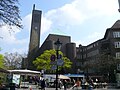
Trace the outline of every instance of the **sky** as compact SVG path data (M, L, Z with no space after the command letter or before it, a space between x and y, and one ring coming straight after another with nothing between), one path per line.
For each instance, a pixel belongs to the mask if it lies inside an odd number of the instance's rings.
M4 38L0 38L0 46L2 49L0 52L1 53L3 54L7 52L10 53L12 53L17 52L21 54L25 53L26 54L28 53L28 49L30 37L31 19L31 15L33 7L33 4L35 4L35 8L36 10L40 10L42 11L42 15L40 41L40 45L41 45L49 34L57 34L62 35L71 36L71 42L77 43L76 44L77 47L80 43L81 44L85 46L98 40L103 38L105 34L107 28L111 28L116 21L119 20L120 16L120 14L118 11L119 6L118 4L118 0L28 0L19 0L20 15L22 19L22 21L23 29L19 29L15 27L13 27L14 32L9 33L9 28L6 26L1 27L0 30L0 36Z

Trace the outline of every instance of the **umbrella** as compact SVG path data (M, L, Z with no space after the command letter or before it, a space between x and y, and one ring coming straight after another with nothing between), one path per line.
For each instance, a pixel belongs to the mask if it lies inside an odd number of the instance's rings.
M18 70L7 70L11 73L24 75L33 75L40 74L40 72L38 71L29 70L25 69L22 69Z
M63 75L59 75L59 77L57 78L62 79L71 79L67 76Z

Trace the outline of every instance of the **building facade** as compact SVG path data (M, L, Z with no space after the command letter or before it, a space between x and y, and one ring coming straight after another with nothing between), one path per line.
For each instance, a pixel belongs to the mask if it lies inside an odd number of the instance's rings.
M32 69L34 69L34 66L32 62L36 57L37 55L36 54L39 48L40 43L40 39L41 25L41 19L42 11L38 10L35 10L35 4L33 7L32 13L31 28L30 37L29 48L27 58L23 59L23 63L22 64L23 68Z
M61 50L64 55L65 56L70 59L70 60L73 64L70 70L69 71L65 70L66 73L76 73L74 72L75 70L75 64L76 60L75 62L76 58L75 60L76 56L76 44L72 42L71 41L71 37L69 36L59 35L53 34L49 34L48 36L39 49L37 54L38 56L42 54L45 50L55 49L55 44L54 44L57 40L58 38L62 44L61 49Z
M23 68L32 69L36 69L32 63L35 58L42 54L45 50L47 50L54 49L55 47L54 43L59 37L59 39L62 44L61 50L65 56L69 58L73 64L70 71L66 71L66 73L79 73L83 72L88 73L94 73L98 72L98 71L97 67L92 67L92 65L96 63L96 64L100 63L97 61L100 61L100 55L104 53L105 54L109 56L112 56L116 58L116 59L120 59L120 20L116 21L114 25L110 28L107 29L105 34L103 38L96 41L86 46L82 46L81 44L77 47L76 48L76 43L72 42L71 43L71 38L72 37L63 35L49 34L48 36L40 47L39 43L40 45L40 40L41 16L42 12L39 10L35 10L35 6L33 7L32 16L31 28L30 39L29 48L28 55L28 56L25 60L24 58Z
M120 60L120 20L116 21L112 27L107 29L103 38L92 43L86 46L79 45L77 53L77 59L81 60L79 65L82 70L84 70L84 72L89 74L90 76L90 73L100 73L109 74L110 76L110 72L112 74L114 74L115 69L117 72L117 64L119 64ZM102 62L104 63L100 65L104 65L107 62L106 67L108 67L107 63L108 64L115 64L114 66L116 67L109 66L109 69L106 70L108 70L107 72L101 71L98 70L100 62ZM115 59L112 59L113 60L115 61L111 61L111 58L111 57ZM104 59L106 60L106 62L103 60ZM111 71L109 71L110 68ZM103 58L104 56L105 58Z

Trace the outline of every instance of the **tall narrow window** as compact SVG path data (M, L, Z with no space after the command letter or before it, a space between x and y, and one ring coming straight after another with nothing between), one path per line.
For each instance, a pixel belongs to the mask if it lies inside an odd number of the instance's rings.
M114 42L115 49L116 48L120 48L120 42Z
M120 52L116 52L116 59L120 59Z

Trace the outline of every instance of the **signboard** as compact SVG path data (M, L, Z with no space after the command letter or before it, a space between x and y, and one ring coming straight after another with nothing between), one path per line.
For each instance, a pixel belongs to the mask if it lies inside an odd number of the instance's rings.
M56 56L55 55L51 55L51 56L50 60L53 61L57 60L56 59Z
M58 59L57 61L57 65L60 66L61 66L65 63L64 62L62 59Z
M50 64L54 64L52 65L56 64L56 60L55 62L56 58L56 56L55 55L51 55L50 60L51 60Z
M12 84L13 83L14 83L18 85L20 84L20 75L16 74L13 74Z
M51 68L52 70L56 70L57 68L56 64L55 66L54 64Z
M62 57L62 55L60 53L58 56L58 59L61 59Z
M55 65L56 63L56 61L51 61L50 64Z

